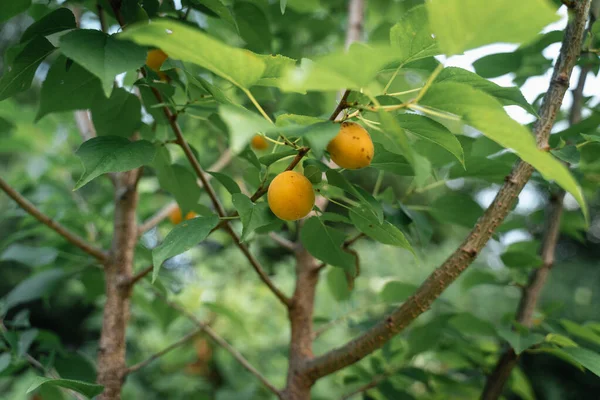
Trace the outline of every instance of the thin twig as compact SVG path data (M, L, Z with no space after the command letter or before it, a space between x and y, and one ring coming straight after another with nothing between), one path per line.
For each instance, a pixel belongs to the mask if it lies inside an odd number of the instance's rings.
M97 259L102 263L106 262L108 258L107 254L102 250L88 243L82 238L69 230L43 213L36 207L15 190L6 182L0 177L0 188L22 208L40 222L52 229L71 243Z
M149 273L153 271L153 265L151 264L133 276L131 278L129 281L125 282L126 285L131 287L132 286L149 274Z
M208 325L200 320L194 315L178 304L170 300L162 293L153 287L150 288L155 294L159 298L170 307L178 311L185 316L207 334L210 338L227 351L248 371L263 383L263 385L267 388L279 398L281 398L281 392L271 383L254 367L234 348Z
M297 244L278 234L274 232L270 232L269 235L273 241L274 241L282 247L293 252L295 252L298 248Z
M431 305L442 293L473 261L511 210L515 200L533 173L533 167L522 161L518 161L493 201L462 244L445 262L432 273L410 298L384 319L355 339L337 348L307 362L300 373L313 382L323 377L357 362L381 347L423 313L428 310ZM580 52L582 40L590 5L590 0L577 2L567 26L559 56L556 63L549 88L545 95L534 130L539 148L547 148L548 138L563 100L573 68Z
M171 351L185 344L195 337L200 333L206 329L202 326L189 333L177 341L168 346L162 350L152 355L147 359L132 366L128 368L125 374L127 375L137 371L142 368Z
M346 90L345 90L341 98L332 114L330 115L329 120L334 122L340 113L340 112L349 107L348 106L347 100L351 92L352 91L348 89Z

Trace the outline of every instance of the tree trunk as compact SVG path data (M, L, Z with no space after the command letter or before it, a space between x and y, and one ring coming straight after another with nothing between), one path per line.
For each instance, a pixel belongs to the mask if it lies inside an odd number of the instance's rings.
M289 356L289 366L286 389L282 392L282 399L289 400L305 400L310 399L310 389L315 382L300 372L306 361L313 357L312 346L312 334L315 291L319 276L317 260L304 249L300 249L296 254L296 286L289 312L289 317L291 325L291 336Z
M132 277L135 244L137 235L136 216L136 208L138 200L138 194L136 190L136 180L140 170L136 170L119 174L116 180L115 195L114 226L113 238L109 260L105 267L105 279L106 301L104 308L102 329L100 341L98 360L98 383L105 386L104 391L99 398L103 400L117 400L121 398L121 390L126 369L126 328L129 316L129 304L130 290L128 286L124 284Z

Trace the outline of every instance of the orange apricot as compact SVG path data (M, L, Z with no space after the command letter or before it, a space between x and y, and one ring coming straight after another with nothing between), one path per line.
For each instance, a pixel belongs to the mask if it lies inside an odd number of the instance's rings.
M351 122L343 122L341 126L340 130L336 136L328 144L327 149L330 154L331 158L338 166L348 169L359 169L369 166L374 156L374 146L369 134L361 125Z
M254 135L254 136L251 141L251 147L257 150L264 150L268 148L268 143L266 139L260 135Z
M303 175L293 171L285 171L275 177L269 186L268 193L268 203L271 210L278 218L288 221L294 221L305 217L313 208L315 201L315 195L311 182Z
M166 53L159 49L155 49L149 51L147 55L146 64L149 68L159 73L161 67L164 62L168 57Z

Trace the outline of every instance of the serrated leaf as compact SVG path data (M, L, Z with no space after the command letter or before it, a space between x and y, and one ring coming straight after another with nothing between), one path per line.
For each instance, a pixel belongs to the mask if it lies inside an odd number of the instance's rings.
M534 39L542 28L558 19L554 8L545 0L530 0L520 3L518 8L511 3L504 0L488 0L483 2L479 0L433 0L425 3L429 17L429 22L441 49L448 55L455 55L469 49L496 42L513 43L523 43Z
M241 241L245 241L250 233L261 227L269 225L273 223L275 219L269 211L268 204L264 202L258 203L253 203L246 195L239 193L232 195L232 201L233 205L238 212L240 216L243 227L241 238Z
M463 149L458 139L443 125L425 116L414 114L401 114L396 117L400 127L418 137L429 141L436 144L449 152L458 159L459 162L464 165L464 154Z
M119 40L113 35L109 35L97 30L80 29L69 32L60 38L60 48L61 52L85 68L101 80L106 97L111 93L116 75L127 71L136 69L144 65L146 57L146 50L142 47L129 42Z
M141 104L138 97L122 88L115 88L112 92L109 99L101 97L96 100L91 108L92 119L98 135L110 135L126 137L130 137L142 124L141 117Z
M152 21L152 23L133 26L123 33L120 38L131 40L142 45L159 47L171 57L196 64L228 80L240 88L247 89L256 83L261 77L266 67L264 62L254 54L248 51L231 47L207 35L199 30L171 20L163 19Z
M154 282L164 261L169 258L182 253L188 250L206 238L210 232L219 222L218 216L214 215L194 218L183 222L175 226L160 245L153 249L152 253L153 265L153 273L152 282Z
M301 230L300 237L303 245L310 254L330 265L342 268L352 273L354 268L355 262L354 258L351 254L344 251L341 247L345 239L345 233L327 226L324 223L319 217L311 217L305 223Z
M410 251L414 254L414 250L401 231L393 225L387 221L380 222L376 216L370 211L362 207L353 207L349 209L350 220L363 233L381 243L391 245L398 247L404 248Z
M211 175L220 183L225 187L230 194L242 193L240 188L238 184L229 176L223 173L218 172L206 171Z
M46 77L42 84L40 95L39 108L36 118L37 121L49 113L76 110L89 109L98 99L104 99L104 95L101 83L99 79L84 68L74 62L67 69L67 58L63 56L59 56L55 61L50 68Z
M503 87L477 75L477 74L461 68L453 67L449 67L443 69L434 81L437 83L446 82L444 81L462 83L485 92L499 100L504 106L515 105L522 107L526 111L537 116L537 112L524 97L518 87Z
M465 123L481 131L484 135L506 148L513 149L522 160L530 164L540 172L545 179L553 180L564 189L573 195L580 205L587 220L588 214L587 206L580 187L567 168L559 161L546 152L538 149L534 138L527 129L508 116L498 101L489 95L466 85L457 83L445 82L446 83L433 84L422 99L420 103L424 105L460 116Z
M266 55L256 54L265 63L266 67L260 79L256 84L262 86L278 86L278 80L284 76L288 69L294 67L296 63L296 60L279 54L275 55Z
M141 140L132 142L125 138L114 136L103 136L93 138L83 143L75 154L80 158L85 170L75 186L74 190L78 189L97 177L105 173L112 172L122 172L131 170L141 166L151 164L156 154L156 149L149 141Z
M384 302L389 303L400 303L406 301L418 288L416 285L399 281L393 280L395 281L390 281L385 284L379 295Z
M47 56L56 49L48 40L43 37L36 37L25 44L17 53L7 69L0 79L0 101L12 96L29 88L38 67Z
M20 42L23 43L36 36L46 36L67 30L76 28L76 21L72 11L65 7L62 7L50 12L29 26L21 36Z
M102 393L104 389L104 386L92 383L68 379L55 379L37 376L33 379L26 393L31 393L43 385L60 387L72 390L82 394L91 399L92 398Z
M405 64L420 59L440 54L436 41L432 36L432 32L429 24L426 9L422 4L414 7L404 14L398 23L395 24L390 30L390 41L396 52L401 54L398 60L400 63Z

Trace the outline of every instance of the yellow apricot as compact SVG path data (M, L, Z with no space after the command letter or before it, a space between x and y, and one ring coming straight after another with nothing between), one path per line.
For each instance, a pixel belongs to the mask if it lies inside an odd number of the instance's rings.
M149 68L157 72L159 71L161 67L164 62L169 56L160 49L155 49L149 51L147 55L146 64Z
M369 134L363 127L358 124L350 122L343 122L341 126L340 130L336 136L328 144L327 149L331 156L331 158L338 166L348 169L359 169L369 166L374 156L374 146Z
M264 150L268 148L268 143L266 139L260 135L256 135L252 138L251 143L251 147L257 150Z
M169 220L175 225L176 225L182 222L182 214L181 209L178 207L172 211L169 215ZM186 214L186 218L184 219L188 220L196 217L197 215L195 212L191 211Z
M303 218L312 210L315 202L315 195L311 182L303 175L293 171L286 171L276 176L271 183L268 190L268 203L270 208L275 215L282 220L293 221Z

